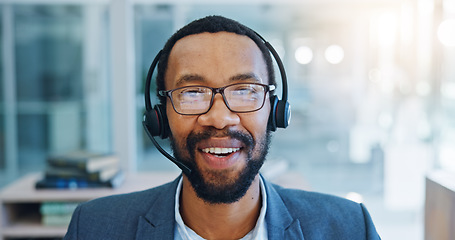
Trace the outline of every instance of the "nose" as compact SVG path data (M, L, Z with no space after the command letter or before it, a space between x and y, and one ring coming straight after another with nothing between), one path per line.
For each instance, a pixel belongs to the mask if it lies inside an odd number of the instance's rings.
M208 112L204 114L199 116L198 121L200 125L205 126L210 126L214 127L218 129L223 129L228 126L239 124L240 120L239 115L229 110L226 105L221 95L222 94L216 94L214 98L212 106Z

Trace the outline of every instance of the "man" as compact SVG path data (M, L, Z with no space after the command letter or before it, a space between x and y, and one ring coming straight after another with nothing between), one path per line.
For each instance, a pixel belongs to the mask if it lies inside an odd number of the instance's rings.
M273 107L270 100L275 84L272 61L266 46L254 31L232 20L217 16L210 16L190 23L180 30L169 39L159 60L157 83L168 126L167 130L176 161L189 169L173 182L145 191L97 199L80 205L74 214L65 239L350 239L380 239L367 211L363 205L333 196L297 190L285 189L267 182L258 172L265 160L270 141L270 113Z

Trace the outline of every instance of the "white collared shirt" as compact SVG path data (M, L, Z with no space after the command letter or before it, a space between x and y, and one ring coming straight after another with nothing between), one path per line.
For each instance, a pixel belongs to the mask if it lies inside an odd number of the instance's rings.
M201 237L190 228L185 225L179 211L179 202L182 185L182 177L178 184L175 197L175 217L176 223L174 231L174 240L202 240L205 239ZM258 219L255 228L242 238L239 240L268 240L267 230L267 226L265 218L267 207L267 196L265 188L263 181L261 177L259 177L260 181L260 186L262 197L262 205Z

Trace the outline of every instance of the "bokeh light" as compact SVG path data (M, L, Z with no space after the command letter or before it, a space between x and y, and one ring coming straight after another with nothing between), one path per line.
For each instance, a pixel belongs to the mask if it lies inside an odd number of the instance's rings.
M339 64L344 58L344 51L342 47L338 45L332 45L328 47L325 52L325 57L328 62L332 64Z
M455 19L449 19L445 20L439 25L437 35L439 40L442 44L446 46L451 47L455 46Z
M307 46L301 46L297 48L295 52L295 58L297 62L303 65L308 64L312 61L313 57L313 51Z

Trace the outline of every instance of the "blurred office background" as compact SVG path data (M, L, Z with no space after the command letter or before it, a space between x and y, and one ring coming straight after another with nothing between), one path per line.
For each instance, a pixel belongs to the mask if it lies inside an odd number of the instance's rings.
M275 132L269 161L303 177L295 180L312 190L361 199L367 206L383 239L423 239L423 209L425 198L425 174L439 168L455 173L455 15L455 0L258 0L254 1L220 0L169 1L147 0L7 0L0 3L0 188L29 172L44 170L47 155L80 149L117 153L126 171L177 171L176 167L157 152L142 129L143 99L143 85L148 68L155 55L174 31L194 19L213 14L219 14L236 19L260 33L276 48L282 58L287 71L292 109L292 121L289 128Z

